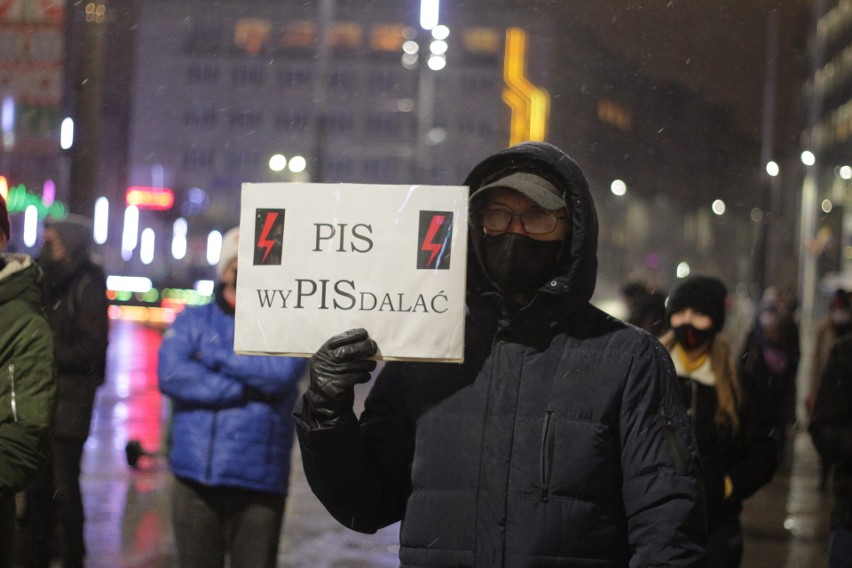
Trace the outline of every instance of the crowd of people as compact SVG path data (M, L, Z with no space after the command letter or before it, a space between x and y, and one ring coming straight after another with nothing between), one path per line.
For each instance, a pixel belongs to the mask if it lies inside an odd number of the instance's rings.
M629 312L623 322L592 304L597 278L598 218L583 170L558 147L529 141L488 156L469 172L469 243L464 364L390 361L375 375L378 346L366 329L335 330L310 359L238 355L233 350L239 228L224 235L212 303L184 309L164 334L158 361L159 386L170 402L168 461L174 478L170 500L178 563L180 567L275 566L287 497L293 445L297 437L307 482L331 515L351 530L371 532L400 521L400 566L741 566L745 544L740 519L744 502L774 478L797 417L796 377L800 366L800 337L794 301L772 288L763 292L742 345L734 345L724 330L731 296L721 278L699 274L677 281L669 292L632 280L620 290ZM0 370L0 566L46 567L58 556L65 567L84 566L86 555L80 466L97 390L104 380L109 328L104 274L91 253L91 223L74 215L47 225L39 259L7 252L0 260ZM823 459L823 485L835 489L829 566L852 566L852 309L848 293L838 289L815 336L806 405L814 443ZM9 216L0 197L0 252L10 240ZM355 387L373 380L362 413L354 414ZM61 524L62 543L55 543L56 523Z

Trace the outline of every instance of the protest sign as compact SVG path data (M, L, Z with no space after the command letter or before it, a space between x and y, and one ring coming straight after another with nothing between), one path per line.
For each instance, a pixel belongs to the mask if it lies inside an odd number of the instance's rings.
M329 337L351 328L364 327L379 345L379 359L453 361L463 361L467 243L467 186L445 186L296 183L247 183L242 186L236 312L235 349L236 353L311 356Z

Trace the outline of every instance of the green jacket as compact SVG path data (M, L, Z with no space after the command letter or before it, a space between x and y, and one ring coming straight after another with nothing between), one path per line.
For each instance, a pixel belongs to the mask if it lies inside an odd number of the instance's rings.
M2 254L0 258L0 508L28 483L45 462L48 452L56 398L56 388L52 333L43 311L42 271L29 256L21 254Z

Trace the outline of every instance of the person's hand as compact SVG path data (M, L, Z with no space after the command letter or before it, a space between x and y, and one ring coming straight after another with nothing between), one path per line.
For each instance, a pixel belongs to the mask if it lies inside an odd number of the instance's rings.
M354 385L370 381L370 372L376 368L376 362L367 358L376 354L378 348L375 342L369 336L366 330L358 328L346 331L329 339L311 358L309 369L310 381L307 397L314 419L321 424L333 423L351 411L354 403Z

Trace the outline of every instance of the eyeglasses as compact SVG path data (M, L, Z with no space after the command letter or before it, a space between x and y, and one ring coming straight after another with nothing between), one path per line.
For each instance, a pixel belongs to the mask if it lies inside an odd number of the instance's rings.
M504 231L508 229L512 221L512 219L516 217L520 219L522 227L526 233L533 235L545 234L554 231L559 221L567 217L563 216L558 217L550 213L542 212L513 213L505 210L491 209L483 209L479 211L479 219L481 224L485 229L493 231Z

